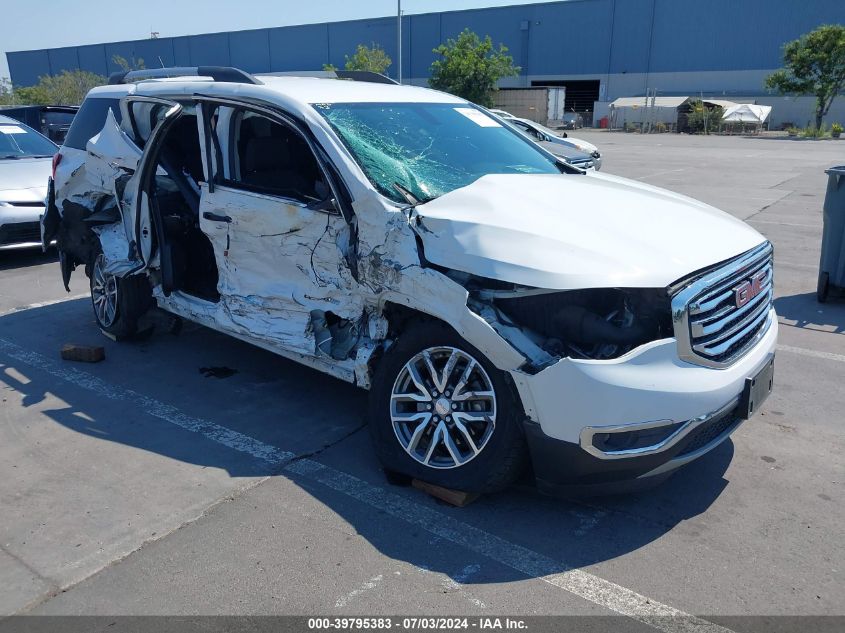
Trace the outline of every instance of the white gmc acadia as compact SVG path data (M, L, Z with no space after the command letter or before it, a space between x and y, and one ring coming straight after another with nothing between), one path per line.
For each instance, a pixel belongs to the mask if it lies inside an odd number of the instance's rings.
M89 275L94 313L101 329L118 339L131 339L145 313L153 306L283 355L370 391L369 423L376 452L387 470L456 489L487 492L511 483L530 462L541 490L599 492L654 483L717 446L758 409L771 389L777 323L772 304L772 247L757 231L713 207L665 190L568 165L475 105L455 97L357 72L325 76L253 76L232 68L200 67L130 72L90 92L56 158L42 229L44 243L58 239L64 283L78 265Z

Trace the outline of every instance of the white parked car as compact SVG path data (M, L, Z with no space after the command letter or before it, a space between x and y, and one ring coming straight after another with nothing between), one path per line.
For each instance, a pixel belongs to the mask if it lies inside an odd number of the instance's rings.
M529 460L543 491L652 483L715 447L758 408L770 390L777 325L772 303L772 246L754 229L713 207L655 187L568 166L476 106L447 94L415 87L320 78L251 76L231 68L136 71L88 94L63 146L45 224L45 240L57 235L65 281L77 265L89 274L94 313L101 329L117 338L131 338L143 313L152 305L267 349L370 391L369 424L377 454L387 469L449 487L471 491L497 490L514 479Z
M38 247L41 243L39 221L44 211L44 202L47 191L47 182L51 172L51 161L58 148L49 140L31 128L15 119L0 115L0 250Z

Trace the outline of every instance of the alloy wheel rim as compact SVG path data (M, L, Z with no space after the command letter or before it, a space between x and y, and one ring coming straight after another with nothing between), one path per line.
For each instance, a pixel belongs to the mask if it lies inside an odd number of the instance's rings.
M447 469L462 466L478 456L488 444L495 429L496 417L496 393L489 376L479 362L468 353L453 347L442 346L425 349L406 362L395 380L391 394L390 413L393 430L404 450L418 463L436 469Z
M104 255L100 254L95 261L92 277L92 300L97 318L102 327L109 327L113 324L117 314L117 281L116 277L105 272L105 260Z

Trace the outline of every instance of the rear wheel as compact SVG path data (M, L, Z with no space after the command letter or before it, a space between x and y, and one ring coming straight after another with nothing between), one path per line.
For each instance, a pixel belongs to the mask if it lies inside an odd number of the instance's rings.
M502 488L515 479L524 463L525 446L521 423L524 414L519 400L505 373L494 367L485 357L450 328L439 322L423 322L410 327L385 354L374 377L370 398L370 428L377 453L387 469L446 487L473 492L486 492Z
M127 338L136 333L138 320L147 310L151 302L151 292L146 277L142 275L119 278L106 271L106 260L101 251L95 258L90 269L90 289L95 318L100 329L118 339Z

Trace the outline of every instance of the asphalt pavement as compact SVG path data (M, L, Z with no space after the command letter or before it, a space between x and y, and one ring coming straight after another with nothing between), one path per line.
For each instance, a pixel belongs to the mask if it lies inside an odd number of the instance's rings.
M161 325L145 341L116 344L96 329L83 273L76 271L69 294L61 286L58 264L50 254L4 252L0 260L0 614L268 614L627 615L633 630L673 629L655 617L689 614L717 622L721 616L845 615L845 457L845 303L817 304L815 297L826 167L845 162L845 141L628 134L578 130L577 134L601 147L605 171L671 189L711 203L750 223L775 244L775 286L780 325L775 390L762 411L716 450L650 492L586 500L545 498L526 486L481 498L464 509L443 505L416 489L389 485L378 467L365 427L366 393L346 384L205 328L188 324L176 335ZM58 349L66 342L106 345L106 361L92 366L61 361Z

